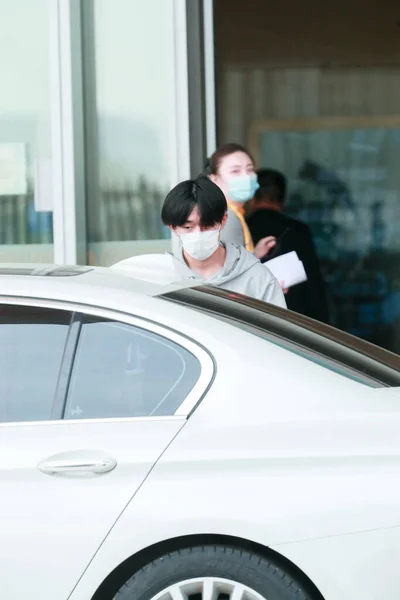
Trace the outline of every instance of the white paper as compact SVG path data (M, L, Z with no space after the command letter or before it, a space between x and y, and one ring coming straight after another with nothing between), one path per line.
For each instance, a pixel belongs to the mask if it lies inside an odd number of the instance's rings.
M307 276L302 261L300 261L296 252L294 251L279 256L268 261L264 264L273 274L280 283L283 283L283 288L289 288L307 280Z

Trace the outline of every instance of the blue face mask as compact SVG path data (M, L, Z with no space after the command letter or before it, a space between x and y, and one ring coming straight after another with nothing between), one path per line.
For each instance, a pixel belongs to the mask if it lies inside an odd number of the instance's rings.
M230 201L237 202L246 202L253 198L255 193L259 189L259 185L257 179L257 177L254 173L253 175L233 176L228 179L228 197Z

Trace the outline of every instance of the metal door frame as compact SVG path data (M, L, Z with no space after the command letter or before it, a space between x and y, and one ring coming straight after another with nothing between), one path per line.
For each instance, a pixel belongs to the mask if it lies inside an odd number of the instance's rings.
M60 264L87 264L86 191L84 77L84 50L82 44L82 8L84 0L50 0L50 60L51 96L53 223L54 239L54 262ZM171 19L172 23L171 46L173 50L174 88L170 125L170 187L191 176L190 121L194 119L189 110L189 86L194 77L200 77L200 73L190 72L188 58L188 45L198 44L197 52L204 52L205 102L205 121L200 126L206 128L207 152L211 152L215 147L215 102L213 16L213 0L203 0L203 43L188 38L187 18L188 18L187 0L168 0L171 4Z

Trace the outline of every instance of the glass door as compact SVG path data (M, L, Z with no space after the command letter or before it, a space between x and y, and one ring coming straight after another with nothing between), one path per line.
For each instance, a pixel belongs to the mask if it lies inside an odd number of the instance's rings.
M0 262L53 262L52 179L50 71L49 0L37 0L30 2L23 0L0 0L0 63L1 83L0 106Z
M135 254L160 253L170 249L171 233L162 223L160 214L162 203L171 186L189 177L189 120L187 112L186 15L186 3L171 0L83 0L83 31L85 123L86 146L85 157L86 175L88 264L107 266Z

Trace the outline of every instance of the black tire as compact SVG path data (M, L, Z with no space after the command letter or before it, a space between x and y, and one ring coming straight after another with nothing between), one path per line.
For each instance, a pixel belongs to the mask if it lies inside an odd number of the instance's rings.
M150 600L159 593L171 585L188 579L204 577L214 577L226 579L245 585L257 592L267 600L316 600L313 596L297 581L271 560L266 559L259 555L233 547L205 545L184 549L167 554L153 561L134 574L124 585L115 596L115 600Z

